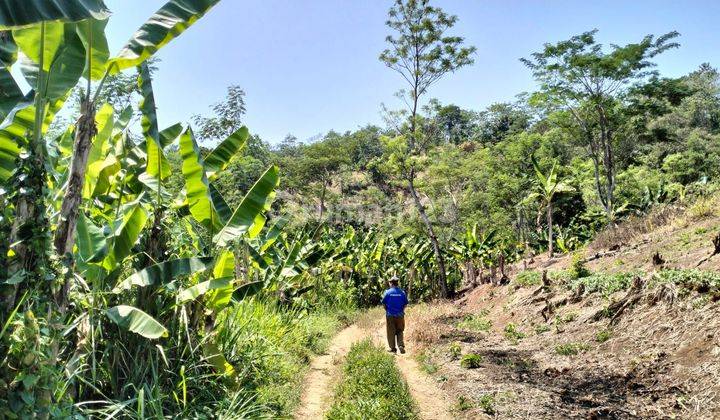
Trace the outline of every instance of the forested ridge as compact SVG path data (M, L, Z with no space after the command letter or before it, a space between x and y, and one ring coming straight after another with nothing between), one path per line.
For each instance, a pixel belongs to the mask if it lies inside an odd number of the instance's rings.
M452 410L455 416L605 416L623 418L716 413L720 404L711 394L713 334L694 329L710 325L720 297L718 211L720 190L720 74L710 62L681 77L668 77L655 64L657 57L683 47L678 32L650 35L625 45L599 44L596 29L561 40L537 40L537 50L517 52L537 86L533 92L517 92L514 101L467 109L433 97L434 84L486 59L454 29L459 18L424 0L395 0L388 11L386 48L378 58L397 77L402 109L382 109L384 125L358 123L357 130L324 133L311 140L260 138L244 121L254 104L240 80L206 112L187 121L159 121L153 81L161 76L155 54L189 29L198 30L219 0L169 0L115 53L109 50L105 29L111 13L101 0L21 1L0 2L0 418L277 418L325 415L330 418L415 418ZM377 348L380 312L375 310L390 277L398 276L412 303L409 354L397 361ZM548 362L546 346L554 356L614 358L609 342L630 353L648 350L625 371L594 358L567 368ZM668 331L693 346L672 349ZM693 388L679 366L688 368L703 388ZM637 337L647 319L656 337ZM518 405L516 395L526 392L535 399ZM670 321L682 327L680 332L657 326ZM487 384L488 392L468 390L475 383ZM307 393L318 388L331 402Z

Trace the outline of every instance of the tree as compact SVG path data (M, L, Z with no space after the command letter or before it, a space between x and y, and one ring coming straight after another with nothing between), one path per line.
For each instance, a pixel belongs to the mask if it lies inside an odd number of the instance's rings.
M613 217L614 193L616 186L616 163L617 133L621 124L622 96L630 84L656 74L651 68L655 66L651 59L669 49L680 46L673 39L680 35L676 32L670 32L659 37L648 35L642 41L621 46L613 45L610 52L604 51L603 46L595 40L596 29L554 44L545 44L543 50L532 54L532 58L520 60L532 70L534 77L542 86L533 99L552 109L569 112L576 126L582 134L583 145L587 148L594 165L595 185L599 199L609 218Z
M389 47L382 52L379 58L390 68L399 73L410 87L410 91L401 91L409 112L407 126L403 129L408 146L402 149L411 157L423 152L418 144L420 140L418 117L420 99L433 84L449 73L473 63L474 47L464 47L464 38L455 36L448 36L444 33L455 25L457 16L447 14L441 9L430 5L428 0L396 0L394 5L389 9L386 25L396 33L385 37ZM410 194L425 226L436 258L439 271L439 284L442 297L447 297L451 294L447 283L444 259L438 240L415 187L416 167L413 159L405 159L409 163L402 174Z
M199 115L194 115L192 119L197 128L195 135L201 140L218 140L223 139L241 128L242 124L242 118L246 111L245 97L245 93L238 85L232 85L227 88L227 92L225 100L214 104L211 108L214 115L211 117L206 117Z
M541 203L538 218L544 208L546 212L546 219L548 231L548 250L551 258L554 252L553 245L553 200L556 193L569 192L575 190L570 186L558 179L558 176L555 163L547 174L543 173L534 156L532 156L532 162L536 177L535 184L536 190L528 195L525 202L531 202L539 199Z

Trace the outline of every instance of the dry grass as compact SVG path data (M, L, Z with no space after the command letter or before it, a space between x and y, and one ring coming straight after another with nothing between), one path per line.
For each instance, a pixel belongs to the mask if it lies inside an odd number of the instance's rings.
M590 246L592 250L604 250L619 246L625 246L637 241L645 235L665 226L672 225L683 212L684 208L672 205L662 205L654 208L648 215L640 216L632 216L618 225L608 227L603 231L598 234Z

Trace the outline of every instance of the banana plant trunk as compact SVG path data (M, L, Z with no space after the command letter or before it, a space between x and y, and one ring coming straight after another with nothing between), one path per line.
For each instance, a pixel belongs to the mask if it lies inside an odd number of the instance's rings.
M427 230L428 235L431 242L438 266L439 274L438 281L438 285L440 289L440 294L442 298L448 298L450 294L447 282L444 257L442 255L438 240L431 223L427 215L424 207L414 186L414 174L411 170L411 174L407 178L408 188L413 198L416 207Z
M56 251L59 255L71 254L74 242L76 223L82 199L88 157L92 144L92 139L97 132L95 124L95 104L86 97L81 102L81 114L77 122L74 142L73 153L67 185L60 212L60 221L55 234L54 243Z
M548 236L548 245L549 255L551 259L554 253L553 244L553 229L552 208L552 204L548 202L547 211Z
M78 216L82 202L85 177L89 152L92 145L92 140L97 132L95 121L95 104L89 99L89 92L81 101L81 114L76 124L73 152L68 180L60 212L60 216L54 239L55 250L58 255L64 256L72 262L72 255ZM70 280L66 278L56 296L56 301L61 310L66 306Z

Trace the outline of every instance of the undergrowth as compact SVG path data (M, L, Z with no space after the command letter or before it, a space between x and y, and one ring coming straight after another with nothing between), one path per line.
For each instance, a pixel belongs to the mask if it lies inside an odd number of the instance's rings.
M414 419L418 418L417 411L408 388L391 355L374 345L368 339L352 345L345 362L343 372L344 376L336 392L333 405L327 414L327 419L373 419L382 420L389 419L393 420Z

